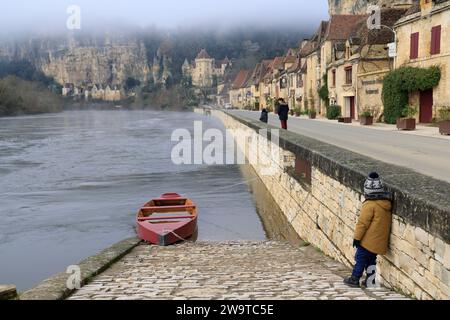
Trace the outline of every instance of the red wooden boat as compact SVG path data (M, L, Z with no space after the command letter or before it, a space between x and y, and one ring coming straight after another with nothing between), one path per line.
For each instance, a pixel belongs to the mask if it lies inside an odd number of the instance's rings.
M178 194L174 193L165 193L159 199L154 199L144 205L139 211L137 217L137 231L139 238L152 244L163 246L167 246L188 239L196 232L198 217L197 208L193 201Z

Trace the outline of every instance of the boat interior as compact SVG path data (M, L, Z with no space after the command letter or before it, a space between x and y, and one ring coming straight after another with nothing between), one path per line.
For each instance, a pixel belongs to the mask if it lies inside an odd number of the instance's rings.
M196 217L196 206L189 199L185 198L167 199L162 198L153 200L145 205L140 211L138 220L141 222L145 221L152 224L160 224L175 223L187 221L191 220Z

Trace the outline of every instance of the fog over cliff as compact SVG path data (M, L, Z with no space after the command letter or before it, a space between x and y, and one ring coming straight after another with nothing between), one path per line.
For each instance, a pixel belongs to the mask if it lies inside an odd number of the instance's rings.
M127 78L132 77L144 83L152 79L156 84L163 74L170 74L176 82L181 76L181 66L185 59L193 60L201 48L206 48L213 57L222 59L227 56L237 61L237 67L249 68L262 59L284 54L288 48L297 47L300 41L314 32L320 21L328 17L328 0L313 1L307 0L280 0L276 2L263 0L231 0L224 2L205 0L167 0L163 1L147 0L109 1L103 0L18 0L2 3L0 14L0 60L15 61L28 61L47 76L54 78L59 84L72 83L79 86L83 83L122 84ZM68 29L67 22L74 15L66 9L74 5L79 8L80 28Z
M224 2L205 0L190 0L186 1L172 0L159 1L149 0L108 1L104 0L91 1L87 0L18 0L14 1L3 1L1 6L0 23L0 34L6 35L17 34L31 31L41 33L54 32L58 33L67 31L66 22L69 16L67 9L72 5L78 6L81 11L81 27L86 29L93 30L109 25L119 26L158 27L164 29L173 29L191 27L203 28L206 26L221 29L236 25L263 26L269 27L292 26L298 28L310 28L317 25L318 21L327 18L328 12L328 5L327 0L279 0L275 2L271 1L249 0L231 0Z

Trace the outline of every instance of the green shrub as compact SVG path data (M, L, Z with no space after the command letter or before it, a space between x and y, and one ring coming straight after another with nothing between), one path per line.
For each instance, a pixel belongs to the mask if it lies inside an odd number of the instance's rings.
M10 116L24 114L37 114L51 112L58 112L62 110L63 100L57 95L48 90L49 89L39 82L33 81L26 81L14 76L9 76L3 79L0 79L0 116Z
M382 97L384 105L384 118L386 123L395 124L397 119L401 118L404 110L408 105L409 101L409 93L418 90L423 91L431 89L439 84L441 76L440 67L434 66L429 68L402 67L387 74L384 79Z
M444 107L439 110L439 120L442 121L450 121L450 107Z
M402 117L407 118L414 118L416 116L418 112L418 108L414 106L408 106L404 108L402 112Z
M327 113L326 115L328 120L334 120L338 119L341 115L341 107L337 105L334 105L327 107Z
M323 77L323 83L322 87L318 89L318 93L320 98L324 101L326 108L327 106L328 108L330 100L329 97L328 82L328 78L326 73Z

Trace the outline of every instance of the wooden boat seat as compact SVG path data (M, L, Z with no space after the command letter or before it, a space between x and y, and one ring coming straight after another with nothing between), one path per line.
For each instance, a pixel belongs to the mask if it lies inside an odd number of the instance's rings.
M153 200L153 201L158 202L163 202L178 201L182 202L183 201L185 202L189 199L185 198L179 198L173 197L175 198L158 198Z
M140 221L149 221L166 220L175 220L188 219L192 219L196 217L197 216L190 215L188 216L183 216L165 217L141 217L137 219Z
M194 209L197 207L194 205L182 205L178 206L162 206L148 207L144 207L140 210L150 211L161 210L175 210L190 209Z

